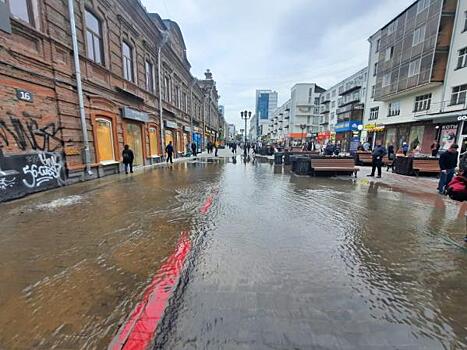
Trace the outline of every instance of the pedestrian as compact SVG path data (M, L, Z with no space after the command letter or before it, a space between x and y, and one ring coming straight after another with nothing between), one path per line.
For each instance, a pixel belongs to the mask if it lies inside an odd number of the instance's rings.
M382 144L378 144L372 153L372 171L370 175L367 176L372 177L374 177L376 169L378 170L378 174L377 178L381 178L382 176L382 171L383 159L384 157L387 153L385 148Z
M449 149L440 156L439 161L440 169L441 169L439 182L438 187L438 192L441 194L445 194L446 189L446 185L450 183L453 178L455 171L456 166L457 168L458 156L458 144L452 144Z
M326 146L324 152L326 156L331 156L333 155L335 150L335 145L334 147L333 143L329 142Z
M167 145L165 150L167 155L167 162L168 164L170 160L171 165L172 163L173 165L173 158L174 148L172 144L172 141L169 141L169 144Z
M409 150L409 146L407 142L403 142L402 149L402 153L403 151L404 156L407 156L407 154Z
M133 173L133 169L134 155L133 151L129 148L129 145L124 145L124 149L122 153L123 162L125 170L125 173L128 174L128 169L130 169L130 173Z
M387 151L388 157L387 170L388 172L390 168L395 169L393 168L395 157L395 149L393 145L389 145Z
M237 154L237 143L233 143L232 148L232 152L233 154Z
M312 151L313 146L312 142L308 142L307 147L307 151L310 152Z
M430 148L431 148L431 153L432 157L437 157L440 147L439 143L436 141L434 141Z
M371 147L370 143L367 141L363 144L363 147L364 151L369 152Z
M247 153L249 154L250 153L251 145L249 142L247 145Z
M215 152L215 157L219 157L218 156L219 143L217 140L214 144Z
M197 156L197 146L195 142L193 141L191 144L192 155L195 156Z
M211 141L209 141L207 145L207 150L208 154L212 153L212 149L213 147Z

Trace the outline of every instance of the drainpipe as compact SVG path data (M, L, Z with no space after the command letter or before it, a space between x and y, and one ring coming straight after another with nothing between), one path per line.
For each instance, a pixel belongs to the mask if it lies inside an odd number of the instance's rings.
M207 97L205 93L204 92L203 101L203 128L202 139L202 143L201 152L203 152L205 148L205 138L206 120L206 101Z
M160 124L160 135L161 153L162 159L164 154L165 144L164 140L165 138L165 132L163 120L163 115L162 92L162 88L161 65L161 51L163 47L167 42L169 37L167 32L163 30L162 35L162 40L158 48L157 54L158 64L158 80L159 98L159 102Z
M72 39L73 50L75 70L76 79L78 96L79 104L79 110L81 126L83 136L84 150L84 160L86 168L86 173L92 176L90 155L89 141L87 129L87 125L85 113L82 86L78 46L76 28L74 10L74 0L68 0L68 6L70 22Z
M194 141L194 135L193 116L193 90L194 86L197 82L196 78L193 78L193 81L191 82L190 91L190 121L191 139L192 144Z

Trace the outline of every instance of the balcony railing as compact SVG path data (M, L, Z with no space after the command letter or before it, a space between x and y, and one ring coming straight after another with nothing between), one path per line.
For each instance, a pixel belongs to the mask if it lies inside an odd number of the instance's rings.
M436 114L454 112L452 113L459 112L463 112L464 110L467 115L467 100L460 104L453 105L450 100L443 101L434 103L430 103L430 108L425 110L417 111L413 110L414 117L422 117Z

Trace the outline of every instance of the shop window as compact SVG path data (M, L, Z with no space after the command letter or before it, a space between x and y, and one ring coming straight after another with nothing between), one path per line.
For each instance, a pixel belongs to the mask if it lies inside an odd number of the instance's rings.
M371 108L370 111L370 115L369 120L376 120L378 119L379 111L379 107L374 107L376 108Z
M457 69L461 69L462 68L467 67L467 47L463 48L464 49L459 50L459 54L458 61Z
M127 42L123 41L122 44L122 49L123 69L124 79L125 79L131 82L134 82L134 78L133 57L133 49Z
M158 129L150 127L152 128L149 128L149 134L150 152L151 156L158 156L159 144L157 130Z
M112 122L107 119L96 119L96 124L97 146L98 160L101 162L107 162L115 160L115 155L113 139Z
M396 116L400 115L400 102L393 102L389 104L389 112L388 117Z
M424 95L420 96L417 96L415 100L414 111L414 112L425 111L430 109L431 104L432 94L431 93L429 94Z
M456 105L465 104L466 100L467 88L467 84L463 84L465 85L458 86L453 88L452 91L451 101L451 105Z
M104 64L103 53L102 25L101 22L94 14L87 10L85 12L86 31L87 49L87 57L96 63L100 64Z
M146 61L145 64L146 84L146 89L151 92L153 93L154 91L154 67L152 63L148 61Z
M30 25L34 26L34 13L33 0L7 0L10 10L11 15L15 18L23 21L30 24Z

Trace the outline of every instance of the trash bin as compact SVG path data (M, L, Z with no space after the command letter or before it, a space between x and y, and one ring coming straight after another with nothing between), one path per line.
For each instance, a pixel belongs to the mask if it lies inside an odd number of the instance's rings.
M274 154L274 164L277 165L282 165L283 159L282 160L283 156L283 153L279 152L278 152Z
M307 157L297 157L295 161L294 173L298 175L309 175L311 172L311 159Z
M284 165L288 165L287 166L291 164L290 158L291 154L289 152L285 152L284 155Z

